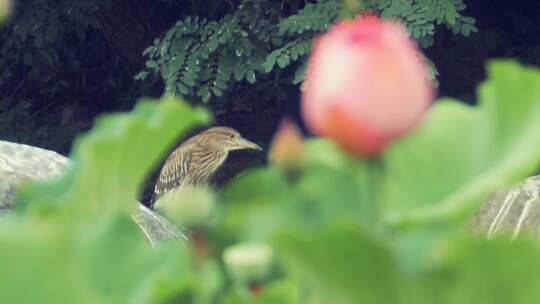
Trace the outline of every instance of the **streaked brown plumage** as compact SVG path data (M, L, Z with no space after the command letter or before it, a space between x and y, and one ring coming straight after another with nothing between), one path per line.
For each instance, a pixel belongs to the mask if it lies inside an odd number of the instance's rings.
M208 183L212 177L227 158L229 151L247 149L261 150L260 146L243 138L236 130L226 127L213 127L192 137L182 144L170 154L162 168L154 189L154 196L156 200L163 193L175 190L187 186L196 186Z

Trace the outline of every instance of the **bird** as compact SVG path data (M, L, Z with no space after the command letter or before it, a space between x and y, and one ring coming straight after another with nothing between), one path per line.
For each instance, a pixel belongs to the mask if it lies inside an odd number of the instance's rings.
M242 137L239 132L234 129L229 127L217 126L208 129L190 138L173 151L168 157L162 167L154 187L154 193L152 203L152 207L163 194L181 189L187 187L193 187L202 186L208 184L214 175L223 164L227 158L230 151L239 150L257 150L262 151L262 148L257 144Z

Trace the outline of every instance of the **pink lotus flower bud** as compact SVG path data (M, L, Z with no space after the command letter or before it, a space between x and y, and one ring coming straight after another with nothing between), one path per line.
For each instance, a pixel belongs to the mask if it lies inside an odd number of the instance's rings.
M269 155L269 159L271 163L286 172L298 170L302 166L304 155L303 149L304 149L302 133L294 123L288 119L283 119L273 140Z
M385 21L373 16L362 16L350 21L341 21L328 32L316 40L309 60L306 79L307 83L302 98L302 112L305 123L313 133L331 138L347 151L355 155L367 157L376 155L382 152L389 141L404 134L418 123L433 100L434 91L428 80L427 68L421 59L421 54L403 26L397 22Z

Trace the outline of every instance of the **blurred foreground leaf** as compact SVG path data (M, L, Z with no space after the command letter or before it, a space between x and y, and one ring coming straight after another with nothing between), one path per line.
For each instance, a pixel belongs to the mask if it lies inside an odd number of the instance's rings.
M398 303L398 288L396 277L397 270L393 262L389 248L383 243L370 238L360 232L357 226L340 224L331 228L316 231L310 230L290 230L281 232L274 243L276 247L283 254L286 265L291 272L300 274L302 278L311 283L316 294L324 300L334 303Z
M31 221L23 223L16 222L15 218L0 222L0 266L2 270L0 274L0 298L2 303L158 303L167 298L167 282L172 285L188 287L190 283L187 250L180 243L164 245L158 248L150 247L130 218L126 216L106 216L91 226L75 227L71 230L61 229L56 223Z
M382 193L386 220L391 224L442 223L465 219L484 202L492 192L516 182L535 172L540 162L540 79L540 70L524 67L510 61L498 61L490 64L488 70L488 79L479 89L479 105L474 108L455 101L444 100L435 104L423 125L412 134L394 145L384 156L386 177Z
M136 198L145 177L171 143L183 132L194 125L207 122L210 116L201 109L192 109L186 104L169 96L159 102L141 101L131 113L115 114L100 118L92 131L77 140L72 153L72 165L64 175L55 180L30 184L23 188L18 200L18 213L0 220L0 303L164 303L172 297L176 299L190 297L194 276L190 273L189 252L184 244L177 243L164 243L152 249L131 217L137 205Z
M117 210L132 210L136 208L135 200L138 195L145 177L162 156L164 152L179 135L195 125L208 122L209 114L201 109L192 109L186 104L171 97L166 97L158 103L147 100L140 101L132 112L107 115L99 118L91 132L77 139L70 157L74 162L68 172L58 180L33 185L22 192L17 205L39 211L48 210L49 207L42 204L61 206L69 217L80 215L84 217L101 216L105 213Z
M383 165L375 168L365 161L349 157L325 139L306 139L305 166L301 175L293 180L288 180L273 168L258 170L244 176L226 189L224 197L224 216L218 231L230 231L229 240L270 240L290 279L299 280L300 303L449 303L536 303L540 296L535 292L540 282L533 269L540 263L539 247L529 239L512 243L502 240L487 241L462 235L462 224L492 191L533 174L540 160L540 72L509 62L496 62L490 65L490 77L480 90L480 106L471 107L455 101L443 100L434 105L422 126L409 136L395 143L383 157Z
M285 264L291 273L302 279L311 289L312 298L302 303L386 303L390 304L403 303L430 304L435 303L450 304L473 303L536 303L540 297L540 278L532 269L540 266L540 251L537 244L530 240L523 240L513 243L503 240L487 241L455 235L441 242L434 242L425 248L428 252L423 258L428 258L431 266L421 271L408 271L398 258L401 253L394 243L374 238L360 231L354 226L337 224L318 231L302 230L292 230L282 231L277 235L274 244L283 257Z

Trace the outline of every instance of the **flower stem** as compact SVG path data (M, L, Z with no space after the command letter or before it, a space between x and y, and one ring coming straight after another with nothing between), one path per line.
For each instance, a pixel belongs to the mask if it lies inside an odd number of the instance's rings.
M360 9L360 1L358 0L343 0L342 3L342 7L340 16L341 18L339 19L352 19Z
M367 165L368 184L369 186L368 190L369 206L372 220L372 224L378 229L381 228L381 205L380 196L382 188L383 169L384 165L383 160L379 157L375 157L368 160Z

